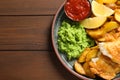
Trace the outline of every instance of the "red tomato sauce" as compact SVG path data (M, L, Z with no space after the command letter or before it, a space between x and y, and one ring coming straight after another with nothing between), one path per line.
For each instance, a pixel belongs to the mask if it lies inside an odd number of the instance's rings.
M88 16L90 12L90 4L88 0L67 0L67 1L64 6L64 9L67 16L74 21L79 21L85 19L87 16L88 18Z

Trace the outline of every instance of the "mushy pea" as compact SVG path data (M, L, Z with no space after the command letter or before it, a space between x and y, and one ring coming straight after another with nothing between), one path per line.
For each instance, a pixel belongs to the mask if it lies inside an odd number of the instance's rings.
M80 25L80 24L79 22L75 22L63 21L58 31L58 42L57 40L58 44L58 47L59 51L66 54L69 61L70 60L76 58L78 58L82 52L86 47L89 47L94 46L95 42L94 44L94 40L89 37L85 31L84 27Z

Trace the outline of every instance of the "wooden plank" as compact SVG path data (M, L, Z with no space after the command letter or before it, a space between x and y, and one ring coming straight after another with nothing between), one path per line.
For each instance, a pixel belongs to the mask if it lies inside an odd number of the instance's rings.
M53 16L0 16L0 50L49 50L50 48L49 49L50 45L49 47L50 39L50 35L51 27Z
M51 15L55 14L55 13L60 6L64 1L65 0L1 0L0 3L0 15Z
M63 66L59 64L60 62L56 59L58 58L51 56L55 54L54 53L46 51L0 51L0 80L49 80L47 79L52 80L76 80L74 76L67 71L65 69ZM67 72L64 72L65 71Z

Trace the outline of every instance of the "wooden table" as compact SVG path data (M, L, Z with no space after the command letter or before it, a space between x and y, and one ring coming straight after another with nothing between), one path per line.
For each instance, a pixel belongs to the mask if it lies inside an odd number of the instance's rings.
M51 36L50 37L52 22L56 12L60 6L64 1L65 0L1 0L0 3L0 80L78 80L78 79L66 70L56 57L54 51L52 50L51 41L50 42Z

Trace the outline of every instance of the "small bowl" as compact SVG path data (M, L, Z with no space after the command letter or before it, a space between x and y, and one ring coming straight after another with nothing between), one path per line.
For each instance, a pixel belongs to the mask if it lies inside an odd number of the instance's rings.
M80 21L86 18L91 14L91 4L89 0L84 0L84 2L82 2L82 6L80 6L80 2L79 1L81 1L81 0L67 0L66 3L64 4L64 11L65 11L65 13L69 19L73 20L73 21ZM72 1L74 1L73 3ZM76 2L75 2L76 1ZM72 4L73 4L73 5ZM74 6L74 7L73 7ZM83 14L84 13L84 14Z

